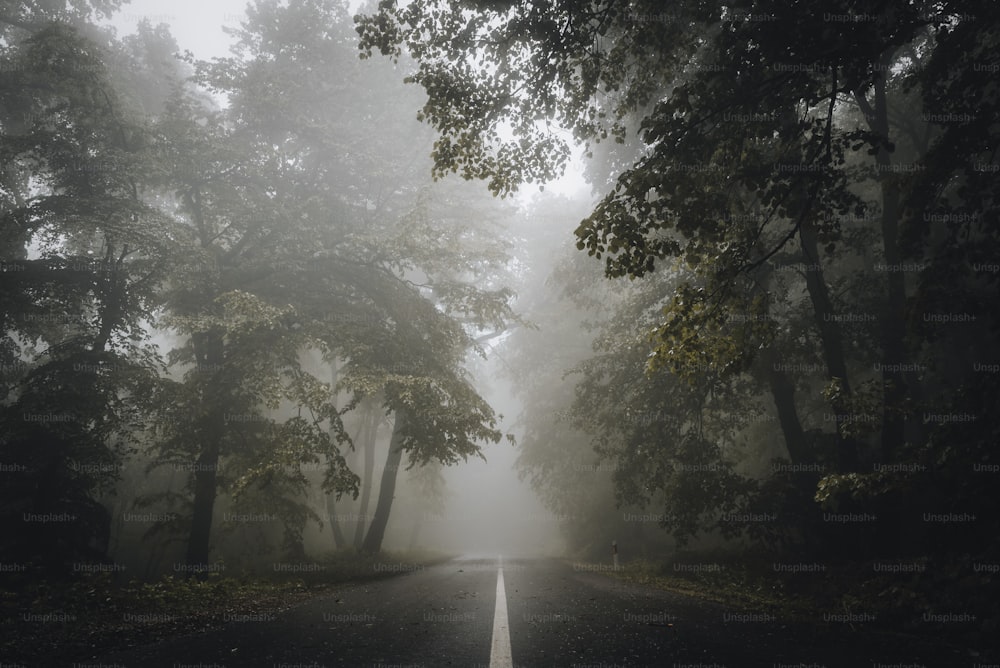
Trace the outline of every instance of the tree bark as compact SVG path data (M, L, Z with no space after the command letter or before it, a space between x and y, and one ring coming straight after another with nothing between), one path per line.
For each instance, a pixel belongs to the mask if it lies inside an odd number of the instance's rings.
M362 550L365 529L367 525L367 516L371 493L375 461L375 446L377 439L378 424L380 419L379 406L373 402L368 404L368 412L365 417L365 425L364 437L362 445L364 461L364 470L362 478L362 486L360 502L354 540L355 549Z
M799 233L800 244L806 263L805 277L807 290L810 296L816 321L820 334L822 351L829 377L840 381L843 394L850 395L851 391L840 328L832 304L819 260L817 234L811 222L807 220L802 223ZM837 437L838 449L838 472L856 471L859 466L857 439L842 435L839 425L839 412L838 419ZM836 412L841 409L837 406L832 406Z
M326 506L328 518L331 527L334 545L334 550L339 550L347 546L346 538L337 517L336 508L335 494L329 492L326 496Z
M346 539L336 513L336 495L333 493L326 493L326 505L328 520L330 524L335 550L340 550L347 546ZM336 390L338 382L339 372L338 363L335 358L331 364L331 388L334 394L332 401L335 408L339 408L339 404Z
M761 352L761 362L766 366L765 372L772 395L778 414L779 424L783 434L790 462L795 465L809 463L814 459L806 443L804 433L795 403L795 388L794 384L786 372L778 368L777 359L772 348L768 347Z
M397 409L385 467L381 480L376 510L361 549L364 554L375 554L380 551L393 500L398 470L402 457L403 430L405 429L406 415L405 410Z
M804 433L795 403L795 386L788 373L779 367L777 356L772 344L761 349L759 360L764 366L764 372L778 414L779 424L786 444L789 460L792 464L800 464L812 462L815 458L807 446ZM759 271L759 278L756 289L761 294L765 294L771 285L772 271L768 265L763 265Z
M908 357L905 348L905 285L899 241L900 189L897 176L892 169L892 153L884 142L878 149L875 160L882 201L881 232L885 262L887 294L881 322L881 370L883 386L883 407L881 441L882 458L889 462L902 445L905 437L905 420L900 407L907 393L904 369ZM870 106L866 98L859 92L855 96L864 113L871 130L888 143L890 134L885 76L875 78L873 102ZM881 61L886 68L891 62L891 53L886 52Z
M220 395L205 399L208 410L201 436L201 449L195 473L193 512L186 559L190 574L206 575L204 569L208 562L214 506L217 490L217 470L225 428L224 403ZM224 363L224 344L221 334L212 332L193 335L196 358L200 364L206 364L207 368L216 369Z

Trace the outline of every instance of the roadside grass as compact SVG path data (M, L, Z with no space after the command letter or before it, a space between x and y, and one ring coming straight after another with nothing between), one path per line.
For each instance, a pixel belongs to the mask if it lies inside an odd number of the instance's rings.
M620 570L605 570L607 574L624 581L653 587L729 606L739 612L763 612L784 618L807 618L821 613L822 604L815 599L787 587L785 582L764 570L764 564L744 559L738 560L723 554L701 555L697 557L666 560L638 559L621 564Z
M966 646L988 647L1000 631L1000 584L989 574L975 574L967 557L934 564L921 558L891 562L826 562L788 563L763 554L702 551L678 554L660 560L640 559L624 563L618 571L602 568L599 572L626 581L723 604L739 612L764 612L784 621L856 631L863 630L935 637Z
M30 572L0 579L0 619L7 630L0 641L0 654L7 661L57 660L69 662L95 658L110 651L153 642L179 635L222 625L230 621L262 619L341 586L395 576L447 561L452 556L429 552L386 552L372 556L346 551L328 554L305 562L281 562L269 571L245 572L235 575L208 573L202 578L167 575L153 581L118 582L108 573L78 573L70 580L32 579Z

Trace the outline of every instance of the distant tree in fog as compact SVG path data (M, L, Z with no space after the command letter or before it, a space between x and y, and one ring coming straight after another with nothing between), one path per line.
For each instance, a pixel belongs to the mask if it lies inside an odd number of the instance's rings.
M341 417L368 396L395 419L390 460L365 550L379 550L399 464L454 463L479 453L481 443L500 439L495 416L462 369L477 332L502 330L513 317L510 291L498 281L508 257L496 224L507 213L480 190L450 182L432 185L423 166L431 142L412 118L416 108L399 104L400 73L359 62L352 27L340 2L252 5L233 57L209 63L181 63L168 56L177 50L165 29L141 25L137 37L96 42L63 25L10 29L12 47L3 53L3 263L13 281L4 282L4 461L18 472L4 491L5 525L23 528L22 511L41 517L72 511L79 522L39 522L10 555L24 561L48 553L57 562L106 556L110 516L97 497L114 489L123 465L138 453L150 482L116 509L139 507L163 517L148 533L170 533L184 542L189 571L201 573L211 558L219 495L237 512L270 512L279 518L284 555L302 557L304 527L322 518L309 502L307 468L324 468L323 490L335 496L358 493L359 480L344 456L352 446ZM177 343L162 361L149 337L166 329ZM309 351L340 367L338 379L302 360ZM208 93L228 96L228 107L219 110ZM172 469L166 489L157 471Z

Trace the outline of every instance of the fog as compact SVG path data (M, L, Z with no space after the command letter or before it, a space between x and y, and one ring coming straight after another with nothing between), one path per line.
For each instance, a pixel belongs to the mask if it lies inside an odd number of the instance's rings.
M164 2L160 0L136 0L129 3L118 13L106 21L122 35L135 33L137 25L144 20L154 25L167 24L181 49L190 51L198 57L206 60L228 56L233 39L225 30L237 28L246 17L246 3L239 0L219 0L209 3L192 0L178 0L174 2Z
M886 630L942 635L977 645L981 629L948 627L953 615L997 621L1000 356L998 186L997 17L988 3L819 4L602 2L565 3L336 0L55 0L0 8L0 516L4 531L0 562L12 610L42 601L48 614L84 616L105 593L125 607L165 602L189 622L184 605L294 597L439 567L461 557L497 569L496 619L505 618L503 559L585 590L585 573L765 609L871 616ZM0 664L29 654L0 644Z
M442 488L441 507L431 508L421 502L422 490L411 469L401 474L395 504L384 542L386 549L403 551L417 549L474 557L482 555L539 556L563 554L565 548L559 530L560 516L545 508L528 484L519 478L515 465L518 453L516 445L506 442L484 445L481 457L473 457L458 465L441 468ZM246 20L245 3L239 0L210 3L183 1L163 4L162 0L137 0L106 22L122 36L135 33L137 23L167 24L181 49L205 60L226 57L235 41L229 32ZM503 380L499 352L502 342L491 347L491 360L476 359L474 384L498 413L504 416L500 429L517 437L516 419L523 409L513 393L510 380ZM583 179L579 148L564 175L543 185L549 192L589 200L589 188ZM330 525L315 528L305 537L316 550L329 549ZM360 515L348 505L340 507L337 514L352 532ZM383 461L387 444L381 443L376 456L375 473L380 476L385 467ZM516 199L524 215L531 205L532 192L521 192ZM161 336L157 343L163 352L170 349L170 340ZM355 0L348 5L351 12L357 11L361 3ZM563 231L568 233L574 221L566 219ZM532 267L534 273L542 276L546 267ZM522 295L522 300L530 301L531 295ZM378 496L377 482L372 496ZM371 513L362 516L369 521ZM225 98L217 98L225 106Z
M462 464L444 469L445 498L441 515L426 514L423 519L417 547L467 556L549 556L562 554L564 549L559 531L559 517L544 507L527 483L519 480L515 467L517 449L505 442L486 446L482 451L486 461L476 458ZM484 395L503 416L518 416L521 407L512 397L508 383L494 381L487 384ZM410 547L406 542L408 530L416 520L404 511L391 521L386 542L390 548L403 549ZM412 507L415 499L404 494L398 497L401 508ZM517 435L512 419L506 417L502 428ZM495 374L498 370L489 367L483 370Z

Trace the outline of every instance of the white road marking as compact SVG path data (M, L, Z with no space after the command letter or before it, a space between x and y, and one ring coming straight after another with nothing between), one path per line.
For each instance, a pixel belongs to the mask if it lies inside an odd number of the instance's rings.
M503 574L502 555L499 560L495 611L493 629L490 668L513 668L507 608Z

